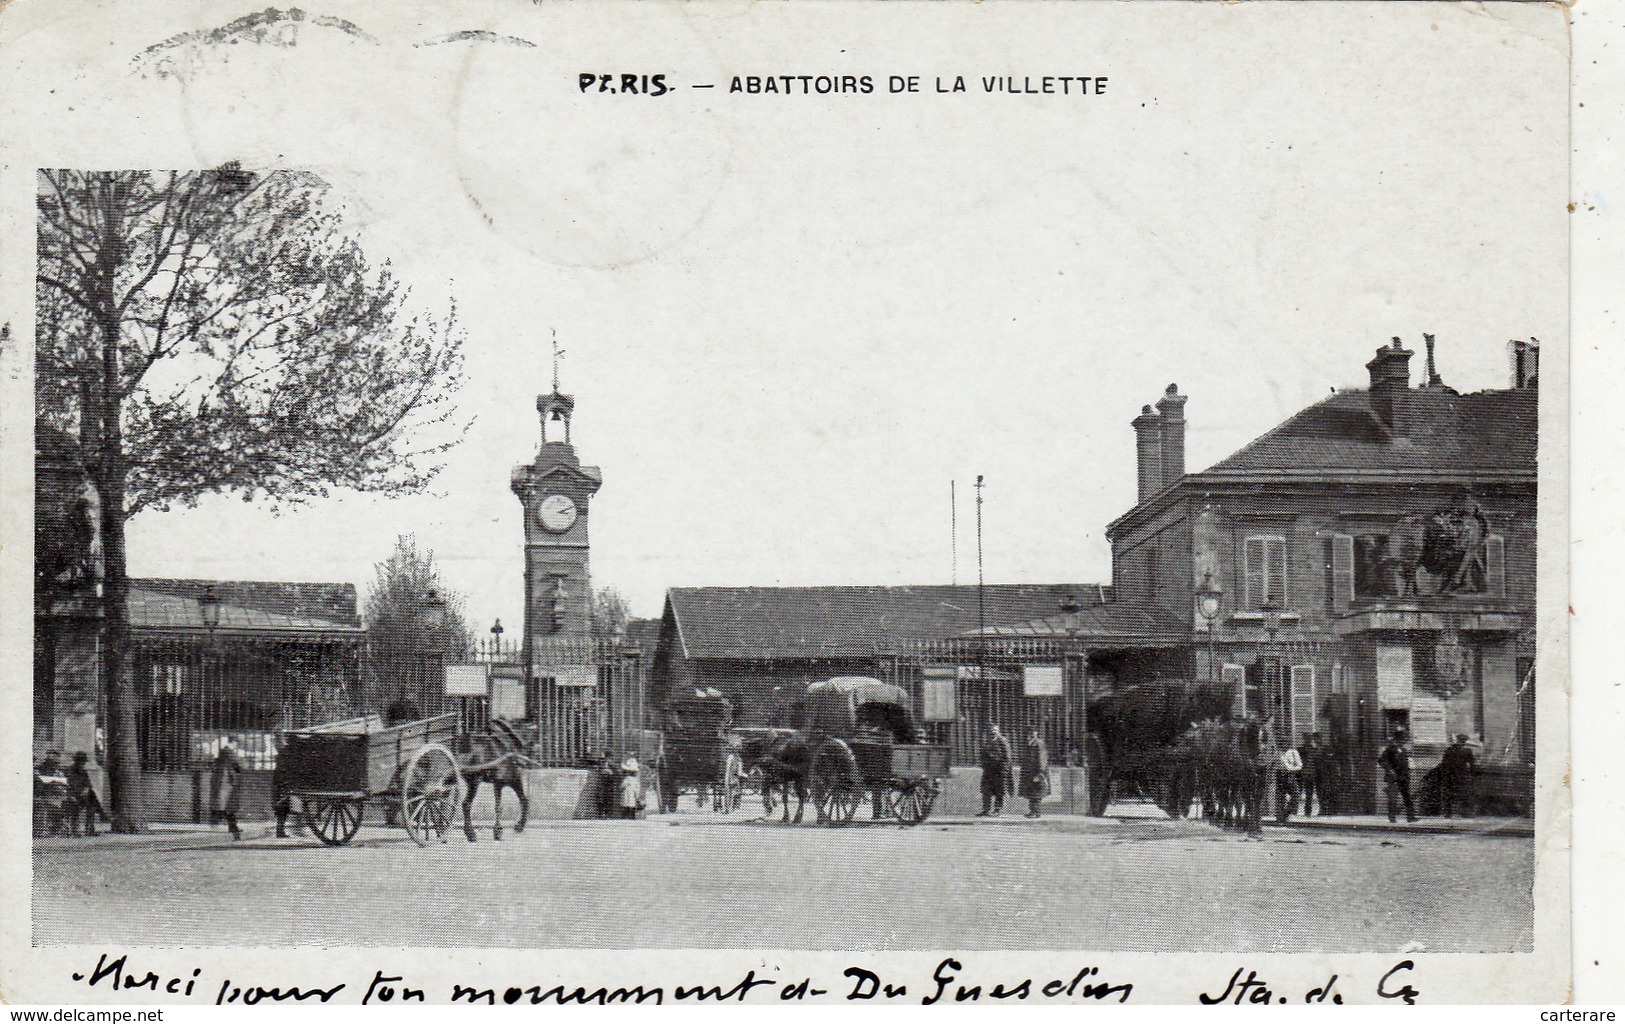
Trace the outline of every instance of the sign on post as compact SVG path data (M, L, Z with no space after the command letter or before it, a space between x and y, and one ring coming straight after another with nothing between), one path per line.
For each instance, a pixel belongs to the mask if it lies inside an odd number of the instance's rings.
M926 722L951 722L957 720L956 685L959 673L956 666L925 666L923 670L921 719Z
M1022 665L1023 690L1024 696L1064 696L1064 674L1062 665Z
M555 665L536 668L537 676L552 678L556 686L585 688L597 686L598 680L597 666L576 664L574 665Z
M488 664L475 664L445 665L444 691L447 696L465 696L484 697L488 695L489 689Z

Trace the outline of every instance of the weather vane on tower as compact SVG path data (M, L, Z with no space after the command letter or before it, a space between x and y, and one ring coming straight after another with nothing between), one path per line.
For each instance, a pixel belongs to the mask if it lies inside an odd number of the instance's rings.
M552 329L553 376L552 385L554 393L559 393L560 381L560 361L565 353L559 346L556 334L556 329Z

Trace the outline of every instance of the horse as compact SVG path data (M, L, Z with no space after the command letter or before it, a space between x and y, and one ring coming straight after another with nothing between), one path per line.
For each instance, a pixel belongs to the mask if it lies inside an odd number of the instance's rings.
M771 817L775 808L774 801L775 790L782 796L783 823L791 823L789 807L792 790L798 800L794 823L801 823L808 794L808 781L811 769L812 753L810 745L799 735L783 736L755 736L745 738L740 747L741 760L746 770L760 770L762 778L762 794L765 817Z
M1273 761L1273 745L1268 724L1250 717L1244 720L1207 719L1193 724L1177 745L1184 756L1180 759L1193 773L1194 790L1201 799L1204 817L1212 824L1242 830L1253 836L1261 835L1261 820L1266 767Z
M502 719L491 719L492 733L467 736L468 749L459 759L459 769L466 783L463 799L463 817L465 837L470 842L476 841L476 834L471 819L471 806L482 782L492 786L494 798L493 840L500 841L503 835L502 812L503 791L511 788L519 804L520 814L514 828L515 833L523 833L528 819L528 801L522 769L536 765L523 751L524 743L514 727Z

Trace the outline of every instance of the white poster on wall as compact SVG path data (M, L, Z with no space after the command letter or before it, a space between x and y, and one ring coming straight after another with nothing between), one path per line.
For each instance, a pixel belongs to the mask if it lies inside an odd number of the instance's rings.
M1376 653L1377 693L1379 706L1383 708L1409 709L1412 703L1413 687L1413 663L1412 652L1409 647L1377 646Z

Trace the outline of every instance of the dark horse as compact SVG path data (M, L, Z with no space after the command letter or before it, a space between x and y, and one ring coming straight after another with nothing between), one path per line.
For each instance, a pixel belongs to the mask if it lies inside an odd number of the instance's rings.
M792 790L798 800L794 822L799 824L802 820L808 792L808 780L811 768L811 747L798 735L748 737L742 742L740 750L742 764L747 771L759 769L762 775L762 794L765 816L770 818L775 808L774 799L776 793L783 808L782 822L790 823L789 803Z
M1195 723L1179 741L1177 761L1189 770L1189 787L1201 800L1204 815L1210 823L1244 831L1253 836L1261 835L1261 816L1268 763L1273 761L1273 740L1269 724L1250 717L1244 720L1210 719Z
M501 841L503 835L502 814L503 789L512 789L521 810L513 831L523 834L528 818L528 801L522 769L534 763L523 751L527 745L514 726L503 719L491 719L491 733L466 736L467 749L459 759L459 767L466 784L463 800L463 818L465 835L468 841L476 841L476 835L470 816L471 806L482 782L492 786L494 795L493 840Z

